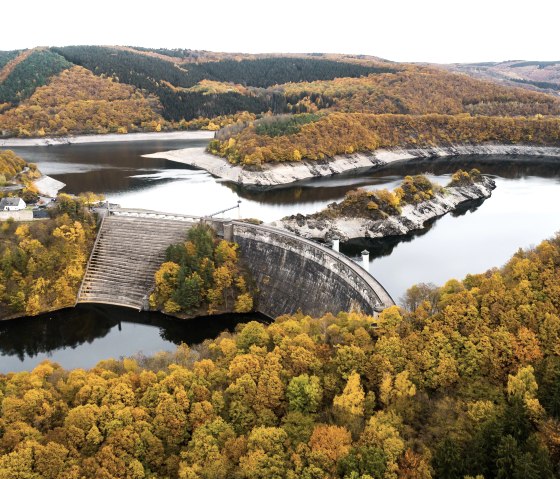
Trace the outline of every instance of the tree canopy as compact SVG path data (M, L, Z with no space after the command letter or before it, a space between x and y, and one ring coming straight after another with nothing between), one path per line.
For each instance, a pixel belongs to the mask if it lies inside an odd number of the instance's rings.
M338 478L342 479L399 478L558 478L560 423L560 336L560 235L532 249L518 252L504 267L446 283L441 287L421 285L408 291L402 308L392 306L375 318L353 312L314 318L299 314L283 316L268 325L251 322L193 348L182 345L176 351L152 356L103 361L90 370L65 370L47 360L30 372L0 375L0 478L132 478Z
M9 220L0 223L0 318L18 315L33 315L54 309L73 306L80 286L96 232L96 223L92 214L85 209L83 201L60 194L51 219L29 222L16 222Z
M213 230L208 225L200 224L189 229L186 242L169 246L166 253L166 260L155 274L155 288L150 297L150 306L174 314L200 315L234 311L240 313L252 311L255 291L251 278L240 260L237 244L217 239Z

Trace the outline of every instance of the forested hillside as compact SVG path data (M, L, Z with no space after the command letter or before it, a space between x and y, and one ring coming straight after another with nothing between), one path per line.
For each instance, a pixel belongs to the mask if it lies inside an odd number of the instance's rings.
M130 50L112 49L104 47L94 47L79 46L53 49L73 63L84 66L95 73L116 77L121 82L134 85L158 96L163 106L166 119L177 121L182 119L189 120L200 116L211 117L245 111L256 113L268 111L283 112L284 103L274 91L247 91L244 95L237 92L226 92L219 95L210 95L188 89L205 80L236 83L256 87L266 87L280 83L365 75L370 73L392 71L386 67L369 67L361 65L324 60L293 58L284 58L245 60L238 61L228 60L214 62L192 63L182 66L154 56L146 56Z
M456 135L452 130L444 132L451 140L482 141L480 128L487 122L516 130L528 122L537 130L549 128L549 118L560 116L560 100L557 96L504 86L425 66L394 63L370 57L326 54L288 55L253 55L217 53L184 49L152 49L133 47L70 46L0 53L0 103L0 130L3 135L29 136L136 131L155 129L217 128L234 122L236 135L251 118L283 114L326 114L319 120L314 119L302 130L313 135L303 142L315 142L312 148L294 146L289 153L281 152L273 161L282 161L299 153L306 158L328 157L335 153L368 149L374 136L385 143L386 132L375 131L381 122L400 123L403 119L370 121L364 117L366 125L356 124L356 117L348 116L344 121L352 131L343 131L336 148L332 147L328 129L313 131L328 123L340 123L341 116L335 114L407 115L417 131L417 144L441 140L432 130L440 125L435 114L452 116L461 126L472 130L467 135ZM251 138L250 145L238 146L242 158L256 164L260 154L252 158L253 148L267 147L276 153L278 140L270 141L261 133L258 139ZM510 142L532 142L532 132L527 130L517 140L502 130L490 140ZM123 92L118 101L106 96L107 88L103 83ZM410 134L397 131L391 134L407 141ZM533 118L545 117L542 126L534 126ZM295 133L293 128L271 136L285 136ZM510 128L505 117L515 117L514 126ZM73 88L81 93L77 99L69 93ZM360 141L346 141L349 136L362 137ZM94 83L99 86L99 93L87 86ZM269 161L269 154L264 150L262 161ZM244 144L247 135L241 135L239 144ZM53 105L53 98L60 98L60 105ZM477 117L470 123L463 115ZM291 138L281 142L302 143ZM478 117L493 117L480 121ZM542 143L537 133L536 143Z
M7 181L13 180L18 174L22 172L27 165L26 161L20 157L16 155L13 151L9 150L0 150L0 186Z
M66 371L47 361L31 372L0 375L0 479L30 478L136 479L140 478L221 479L385 479L474 478L551 479L559 476L560 454L560 235L529 251L520 251L502 268L448 282L440 288L419 285L408 290L405 309L390 307L377 320L353 312L314 318L299 314L281 317L269 325L252 322L192 349L182 345L176 352L144 357L102 361L94 369Z
M28 100L0 115L1 128L19 136L65 135L75 133L103 133L116 132L125 133L135 131L159 131L164 121L156 111L161 110L157 98L144 96L132 86L119 83L110 79L96 76L82 67L72 67L51 80L48 85L38 88Z
M52 212L52 219L23 223L19 223L9 220L0 223L0 319L14 315L33 315L41 312L73 306L95 236L96 230L96 223L92 214L85 209L83 201L60 195L57 200L57 207ZM0 478L5 469L0 466Z
M32 197L36 197L36 190L31 183L42 175L35 164L27 162L10 150L0 150L0 186L4 186L6 183L11 184L25 185L23 192L25 200L26 193L31 193ZM6 194L8 195L12 193L4 193L0 192L0 198Z
M96 72L118 77L122 81L144 88L148 88L161 80L171 83L174 87L189 88L204 79L243 84L247 86L266 87L282 83L321 80L330 80L340 77L357 77L375 73L395 72L397 69L384 66L370 66L319 59L309 59L285 57L269 58L261 58L250 60L226 60L182 65L172 64L165 60L156 57L139 54L130 50L112 49L108 47L74 46L53 49L70 61Z
M226 158L233 164L258 165L267 162L298 161L303 159L320 160L339 155L390 147L428 147L458 144L478 144L488 142L513 144L560 145L560 117L517 117L454 115L379 115L363 113L334 113L322 115L312 114L266 117L251 123L242 128L234 127L226 128L220 132L217 139L210 142L208 151Z
M16 50L12 51L0 51L0 71L11 61L17 57L19 55L20 51Z
M0 81L0 104L5 103L16 104L32 95L36 88L46 84L49 78L67 68L69 68L73 65L59 55L49 50L41 49L34 51L22 61L16 65L6 78Z
M391 113L416 115L433 113L448 114L459 114L508 116L553 115L560 115L560 98L517 88L507 88L488 82L476 80L463 75L451 74L433 69L409 67L404 71L358 78L341 78L330 81L305 82L285 85L281 87L288 103L288 109L295 113L310 111L326 108L347 112Z

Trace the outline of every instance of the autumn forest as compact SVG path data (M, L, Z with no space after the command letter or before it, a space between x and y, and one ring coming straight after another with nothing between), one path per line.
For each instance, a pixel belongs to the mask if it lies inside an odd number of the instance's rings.
M409 289L404 306L388 308L376 319L352 312L313 318L301 315L283 316L268 325L253 322L240 326L235 334L224 334L194 350L185 346L153 357L103 361L91 370L66 371L48 361L30 372L0 376L0 478L59 478L291 478L455 478L459 477L554 478L559 464L560 374L559 345L560 323L560 237L554 237L529 251L520 251L503 268L449 282L439 288L419 285Z
M0 479L552 479L560 477L560 237L558 233L535 246L519 250L503 265L436 285L425 283L413 284L396 303L369 315L354 307L310 317L295 308L276 318L261 317L209 336L201 344L181 344L172 351L107 358L90 368L65 368L48 359L28 371L0 373ZM326 165L335 157L351 158L381 149L425 149L463 145L523 145L560 148L560 97L524 79L510 80L519 86L475 78L427 64L399 63L364 55L330 54L238 54L179 49L120 46L66 46L0 51L0 141L94 135L203 130L215 132L199 153L225 168L260 173L265 169ZM74 195L61 193L32 221L0 220L0 321L74 307L104 217L119 207L89 192ZM263 287L275 288L270 276L258 286L238 243L227 241L200 219L156 258L142 307L188 329L193 318L256 313ZM315 187L320 204L309 217L315 219L391 220L408 207L419 208L450 187L468 187L482 181L484 172L472 167L447 171L447 187L423 174L386 172L365 181L360 175L333 178L332 185L297 183L293 190L248 188L235 184L222 184L209 174L178 165L179 174L197 178L185 188L203 192L194 201L214 206L206 191L226 190L228 203L237 197L252 206L265 194L271 210L289 196L290 208L300 207ZM33 208L40 198L34 181L43 176L38 167L9 150L0 150L0 198L20 196ZM161 174L168 166L143 166L142 171L107 163L97 169L78 158L67 178L89 168L102 182L113 165L128 186L145 180L159 187L176 179ZM175 189L173 208L193 207ZM466 205L471 218L480 204ZM262 224L261 218L244 219L244 223ZM133 262L125 251L119 264ZM287 270L286 260L272 266Z

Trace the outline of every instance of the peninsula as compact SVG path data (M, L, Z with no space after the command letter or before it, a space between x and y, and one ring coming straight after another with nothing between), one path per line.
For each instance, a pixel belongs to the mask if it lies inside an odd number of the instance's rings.
M315 160L304 159L297 161L269 162L261 164L257 167L232 164L225 159L209 153L204 147L198 147L172 150L143 155L147 158L160 158L202 169L223 180L247 186L265 187L283 185L299 181L374 168L398 161L404 161L422 158L439 158L463 155L476 155L489 156L493 155L506 156L520 155L534 158L543 157L556 160L560 158L560 146L516 145L491 143L493 144L469 144L416 148L404 147L382 148L377 150L336 155L330 158Z
M460 205L470 201L488 198L495 187L495 181L474 169L469 172L460 170L453 174L451 181L445 188L433 183L423 175L407 176L401 185L393 191L384 190L368 191L361 189L350 191L342 202L329 205L325 210L309 215L293 215L272 223L276 227L285 229L303 237L326 241L338 238L343 241L356 238L377 238L402 235L423 228L427 221L441 216L455 209Z

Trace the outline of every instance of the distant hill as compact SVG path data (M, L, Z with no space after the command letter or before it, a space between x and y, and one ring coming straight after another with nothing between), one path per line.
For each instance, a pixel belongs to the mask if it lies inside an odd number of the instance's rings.
M125 46L70 46L59 48L45 48L0 53L0 130L4 135L31 136L133 131L186 128L216 129L240 119L247 121L266 114L321 113L339 112L351 113L422 115L439 114L447 115L526 116L560 114L560 98L552 94L530 91L471 78L429 66L395 63L371 56L324 54L266 54L220 53L182 49L153 49ZM520 72L551 69L555 65L524 64L510 67ZM509 82L527 87L525 76ZM490 71L496 64L482 64L478 68ZM554 83L555 78L543 77L538 81ZM76 98L70 93L74 89L83 96Z
M502 85L519 86L536 91L560 95L560 61L508 61L502 62L438 65L437 66L453 72L464 73L475 78L493 81Z

